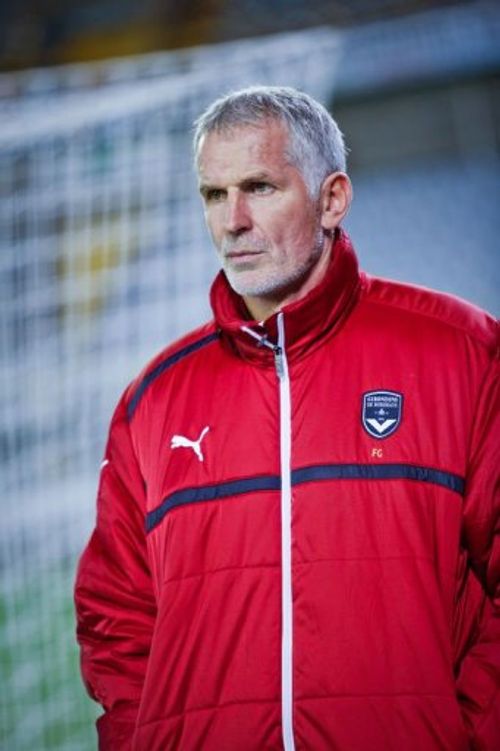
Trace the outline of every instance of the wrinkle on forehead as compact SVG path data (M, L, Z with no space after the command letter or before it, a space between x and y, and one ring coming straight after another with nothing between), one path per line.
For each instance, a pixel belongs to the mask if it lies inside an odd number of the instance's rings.
M270 156L282 158L284 164L294 166L289 149L289 141L290 137L287 125L280 120L275 118L234 125L221 126L206 134L201 139L197 157L197 168L201 175L206 167L204 163L203 153L207 146L212 146L225 143L231 145L246 140L246 147L251 156L257 160L267 161ZM251 136L254 133L255 139L248 142L247 136ZM267 138L260 138L262 133L266 133Z

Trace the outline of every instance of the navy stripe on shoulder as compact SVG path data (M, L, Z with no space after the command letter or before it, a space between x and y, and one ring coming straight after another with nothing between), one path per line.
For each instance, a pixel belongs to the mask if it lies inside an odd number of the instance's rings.
M327 465L315 465L298 469L292 471L292 485L313 481L336 479L364 479L369 480L374 479L405 479L436 484L463 495L465 491L465 479L456 474L428 467L406 464L331 464Z
M146 531L149 532L160 523L166 514L172 509L178 506L203 501L211 501L251 492L261 491L280 490L281 486L280 476L269 475L246 478L230 481L216 485L183 489L175 492L162 501L158 507L146 515Z
M219 338L219 334L214 332L188 345L169 356L158 364L152 371L145 376L135 391L128 405L127 410L128 419L131 419L144 393L154 380L172 366L188 355L204 347Z

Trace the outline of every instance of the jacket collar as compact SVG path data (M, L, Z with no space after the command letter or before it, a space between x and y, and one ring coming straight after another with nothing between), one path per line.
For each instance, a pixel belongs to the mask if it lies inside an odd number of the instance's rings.
M287 359L291 361L316 347L327 336L332 335L340 329L359 296L360 280L357 259L349 238L342 229L338 229L332 246L330 264L321 282L304 297L283 308ZM216 322L220 330L222 341L241 357L263 365L274 365L273 353L269 347L262 346L241 327L249 328L274 345L277 341L277 312L261 324L250 319L242 298L231 289L223 270L217 276L211 288L210 299Z

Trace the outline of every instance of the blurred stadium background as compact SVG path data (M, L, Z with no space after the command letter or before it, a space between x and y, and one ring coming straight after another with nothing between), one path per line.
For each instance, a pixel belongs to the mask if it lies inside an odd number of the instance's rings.
M293 85L306 90L330 107L347 136L356 199L347 224L367 271L410 280L464 296L498 315L500 280L499 144L500 7L495 2L279 2L178 2L152 0L67 3L23 1L0 11L0 468L1 518L0 537L0 748L6 751L89 751L96 747L93 721L98 712L81 685L73 633L72 588L76 559L92 528L97 475L111 411L126 383L160 347L208 316L207 290L217 266L204 229L190 162L190 123L213 98L231 88L257 82Z

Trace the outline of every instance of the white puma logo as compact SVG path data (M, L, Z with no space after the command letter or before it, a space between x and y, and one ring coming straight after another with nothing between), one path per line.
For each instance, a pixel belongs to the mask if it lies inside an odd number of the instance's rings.
M204 437L209 430L209 426L205 426L201 432L201 433L197 441L193 441L182 435L174 435L171 440L171 448L173 449L181 447L185 447L192 448L201 463L205 460L201 450L201 443Z

